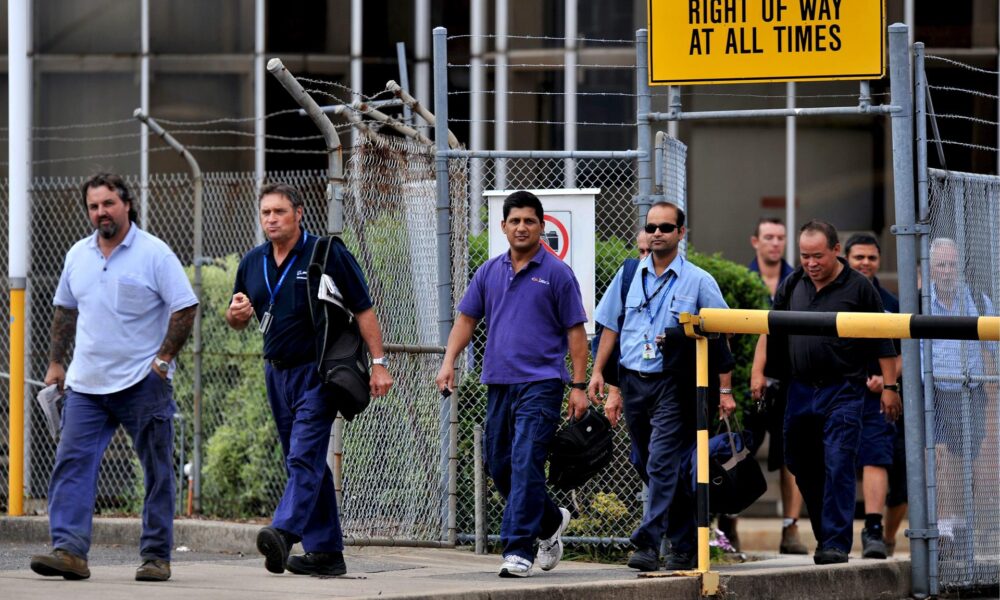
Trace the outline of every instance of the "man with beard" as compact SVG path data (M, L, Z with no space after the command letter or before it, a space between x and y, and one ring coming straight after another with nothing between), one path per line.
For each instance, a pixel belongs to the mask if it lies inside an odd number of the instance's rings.
M615 424L623 411L634 444L649 480L649 508L631 539L636 549L629 558L628 566L645 572L659 569L659 547L664 534L670 539L671 546L666 565L667 570L692 569L696 564L695 515L694 492L681 466L694 447L696 434L696 414L693 387L687 386L684 378L691 375L665 369L665 362L674 358L662 356L656 339L669 327L676 327L681 312L696 314L703 308L728 308L716 281L706 272L679 255L678 246L686 233L684 213L676 204L660 201L650 207L644 229L649 235L651 254L640 261L636 274L631 282L623 282L620 268L597 308L594 319L604 327L588 389L592 400L603 398L605 383L602 372L615 344L620 340L620 396L607 397L604 413ZM731 371L719 374L720 414L729 415L735 408L731 385ZM619 290L624 283L628 290L623 307ZM618 319L624 310L624 320L619 333ZM683 352L679 343L673 352Z
M143 561L134 578L141 581L165 581L170 575L174 505L173 416L176 411L171 383L176 357L191 332L198 301L177 257L164 242L137 227L133 200L121 176L103 173L92 176L82 186L83 203L96 233L77 242L68 252L55 294L47 384L56 384L66 392L62 415L63 425L49 487L48 506L53 552L31 557L30 566L37 574L82 580L91 576L87 562L100 460L119 424L129 433L143 469L145 489L139 554ZM69 348L76 342L68 371L64 368Z
M765 390L765 373L787 365L788 395L784 428L786 461L804 498L818 546L814 555L815 564L846 563L852 544L856 478L855 473L869 360L877 358L884 380L880 406L887 419L896 420L900 410L896 376L895 351L889 339L859 339L805 335L771 336L761 335L757 344L751 387L753 398L760 398ZM839 257L840 245L836 229L829 223L812 219L800 229L799 245L801 266L779 286L772 310L823 312L884 312L881 300L871 283Z
M265 568L272 573L290 572L303 575L333 576L346 574L343 539L332 475L326 462L331 428L337 413L336 398L330 398L317 371L314 339L316 335L307 297L307 268L318 238L303 228L304 201L299 191L289 184L273 183L262 186L258 200L259 220L268 241L250 250L240 262L235 279L232 301L224 316L231 328L242 331L256 314L263 339L267 398L276 424L289 478L270 525L259 530L255 545L265 557ZM329 246L326 268L358 323L361 334L372 356L370 394L377 398L387 394L393 383L384 353L381 331L361 268L344 245L336 241ZM289 556L290 547L301 541L306 554Z

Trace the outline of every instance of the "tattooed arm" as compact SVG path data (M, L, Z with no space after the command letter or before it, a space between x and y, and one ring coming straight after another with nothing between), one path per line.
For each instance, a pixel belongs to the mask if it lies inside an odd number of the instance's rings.
M60 391L63 387L65 378L65 365L68 359L68 352L75 339L78 310L55 306L50 335L49 366L44 381L47 385L58 384Z
M192 305L171 314L167 332L155 359L170 361L178 354L190 335L196 315L197 305ZM165 378L166 374L161 373L156 369L154 364L154 371Z

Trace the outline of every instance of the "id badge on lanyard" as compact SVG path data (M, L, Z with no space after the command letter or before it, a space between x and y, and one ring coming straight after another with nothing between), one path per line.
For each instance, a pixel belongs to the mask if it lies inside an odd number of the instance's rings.
M267 256L265 255L262 262L263 268L263 275L266 287L270 295L269 307L265 312L260 319L259 330L261 334L266 335L273 321L273 314L275 299L287 275L294 265L299 254L295 254L288 262L273 290L270 283L267 270ZM303 241L303 249L305 243L308 239L308 233L303 231L304 236Z
M645 271L643 274L642 285L645 302L639 308L639 313L645 309L648 314L649 324L644 336L642 354L642 360L655 360L657 356L657 350L652 335L652 331L656 316L658 314L677 279L676 275L671 270L667 280L662 283L654 292L652 296L648 296L646 290ZM653 310L653 301L662 290L664 292L655 310Z

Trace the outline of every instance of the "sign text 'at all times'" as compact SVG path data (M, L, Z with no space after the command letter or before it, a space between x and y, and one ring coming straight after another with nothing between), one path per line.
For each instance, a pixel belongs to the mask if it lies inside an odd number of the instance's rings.
M688 22L692 27L689 48L689 55L709 55L722 49L725 54L764 54L766 46L771 52L783 53L838 52L843 46L840 22L842 0L688 0ZM783 21L789 17L794 14L796 23L786 25ZM762 22L766 25L745 25L749 22ZM757 15L749 15L748 10L759 11Z

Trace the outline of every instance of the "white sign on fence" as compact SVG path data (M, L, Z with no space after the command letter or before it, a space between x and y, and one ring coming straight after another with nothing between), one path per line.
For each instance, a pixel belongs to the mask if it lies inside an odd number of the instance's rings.
M546 250L567 263L573 270L579 282L588 319L586 330L589 335L594 334L595 280L595 200L600 191L597 187L584 189L528 190L540 198L545 215L545 228L542 238ZM503 200L515 190L503 191L485 191L484 196L488 199L489 221L489 256L493 257L509 250L509 244L501 229Z

